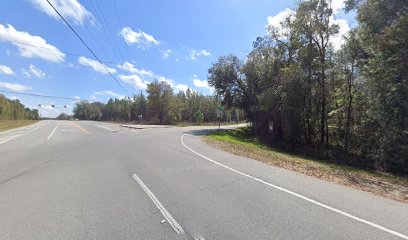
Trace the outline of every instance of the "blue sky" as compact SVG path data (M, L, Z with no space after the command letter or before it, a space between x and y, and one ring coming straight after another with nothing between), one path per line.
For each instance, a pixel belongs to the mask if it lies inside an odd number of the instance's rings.
M232 53L244 59L257 36L265 35L267 24L276 25L288 12L293 2L274 0L217 0L195 1L188 0L168 1L151 0L147 1L121 0L110 1L94 0L50 0L103 62L108 69L131 94L136 94L145 89L146 84L156 79L170 83L176 91L191 88L204 94L211 94L211 90L206 82L207 70L218 57ZM0 90L41 94L85 99L91 101L106 101L111 97L122 97L127 94L115 82L68 27L61 20L45 0L5 0L0 11ZM75 100L66 100L31 97L14 94L4 94L10 98L18 98L29 107L36 108L41 104L40 113L44 116L55 116L62 112L71 113ZM340 26L344 35L353 24L352 18L339 11L335 19ZM343 0L335 0L336 9L341 9Z

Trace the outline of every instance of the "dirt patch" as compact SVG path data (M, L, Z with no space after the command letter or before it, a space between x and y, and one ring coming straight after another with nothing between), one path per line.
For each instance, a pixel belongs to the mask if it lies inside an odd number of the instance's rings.
M402 202L408 203L408 180L383 174L372 174L362 171L352 171L333 166L332 165L289 156L285 156L281 153L277 153L271 150L262 149L224 141L215 140L208 137L201 137L205 142L217 148L233 154L235 155L242 156L264 162L271 165L298 172L310 176L329 181L346 186L365 191L381 196Z

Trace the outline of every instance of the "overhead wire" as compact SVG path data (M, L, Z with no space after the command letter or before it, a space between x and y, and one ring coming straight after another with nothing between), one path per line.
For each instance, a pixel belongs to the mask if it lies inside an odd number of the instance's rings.
M92 54L98 61L103 67L113 80L120 86L123 91L127 93L128 96L131 96L130 95L126 88L123 87L123 86L114 76L107 68L98 57L94 52L87 44L82 38L60 13L49 0L47 0L48 3L54 10L58 15L65 23L74 33L78 38Z
M20 95L30 96L46 98L62 99L69 100L76 100L78 101L85 100L85 99L70 97L59 96L47 95L31 93L27 93L19 92L4 90L0 90L1 93L15 94Z
M118 48L116 44L115 39L112 34L112 32L108 24L101 8L97 1L90 0L91 6L96 15L99 19L101 23L101 26L108 41L110 45L117 60L121 59L120 58L119 55L121 55L120 50L118 50ZM99 15L98 13L99 10ZM94 4L95 2L95 6ZM106 25L106 29L105 27Z
M84 26L84 27L86 31L87 31L91 38L98 46L104 55L106 59L108 58L106 53L105 51L95 38L85 23ZM70 1L65 0L65 1L75 13L79 18L81 18L70 2Z
M114 10L116 11L114 11L116 15L120 29L123 29L123 25L119 15L118 12L118 10L116 4L116 0L113 0ZM125 47L129 60L131 59L129 48L127 44L125 42Z

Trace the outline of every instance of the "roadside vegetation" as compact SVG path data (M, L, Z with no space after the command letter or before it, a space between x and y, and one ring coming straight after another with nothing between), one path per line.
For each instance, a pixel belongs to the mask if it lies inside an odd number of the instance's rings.
M31 109L26 107L20 103L18 99L14 100L11 100L5 97L4 95L0 94L0 131L2 131L10 129L24 126L32 124L38 121L39 117L38 109Z
M3 131L15 128L26 126L38 122L38 120L13 120L15 121L7 120L0 120L0 132Z
M24 106L18 99L12 100L5 97L4 95L0 94L0 121L4 121L11 120L11 121L18 120L38 120L39 118L39 113L37 109L31 109Z
M373 193L377 195L408 203L408 178L400 177L387 173L375 171L367 169L354 168L346 165L328 161L323 159L312 158L312 157L294 153L288 149L273 147L263 142L252 134L250 126L238 129L215 131L209 133L204 137L204 141L211 145L235 155L248 157L275 166L290 170L299 172L306 175L333 182L343 185Z
M139 122L145 124L163 124L186 125L196 125L210 123L214 124L218 119L216 110L221 104L219 100L216 96L206 96L190 89L174 93L174 89L166 82L154 81L147 85L146 95L142 93L136 95L131 99L111 99L106 103L96 102L90 103L86 101L77 102L74 108L74 113L73 117L82 120L95 120L125 122ZM230 108L222 111L221 121L231 123L244 120L246 119L245 113L239 108Z
M208 81L226 108L240 108L244 110L253 126L252 130L254 135L270 146L283 146L290 151L350 166L404 175L408 175L408 33L408 6L406 0L347 0L346 10L356 12L356 26L348 33L344 44L340 46L338 36L339 27L331 7L332 1L326 0L306 0L298 2L279 25L270 26L266 35L258 37L254 42L252 51L243 59L233 55L222 56L209 69Z

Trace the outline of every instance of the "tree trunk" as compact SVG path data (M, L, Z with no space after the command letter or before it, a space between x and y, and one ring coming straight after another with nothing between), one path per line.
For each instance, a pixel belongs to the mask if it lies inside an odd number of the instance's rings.
M352 107L352 99L353 101L352 90L353 76L354 68L354 64L352 64L351 68L351 72L348 81L348 90L349 98L347 112L347 116L346 129L344 141L344 146L346 150L347 151L348 151L349 143L349 138L351 121Z

